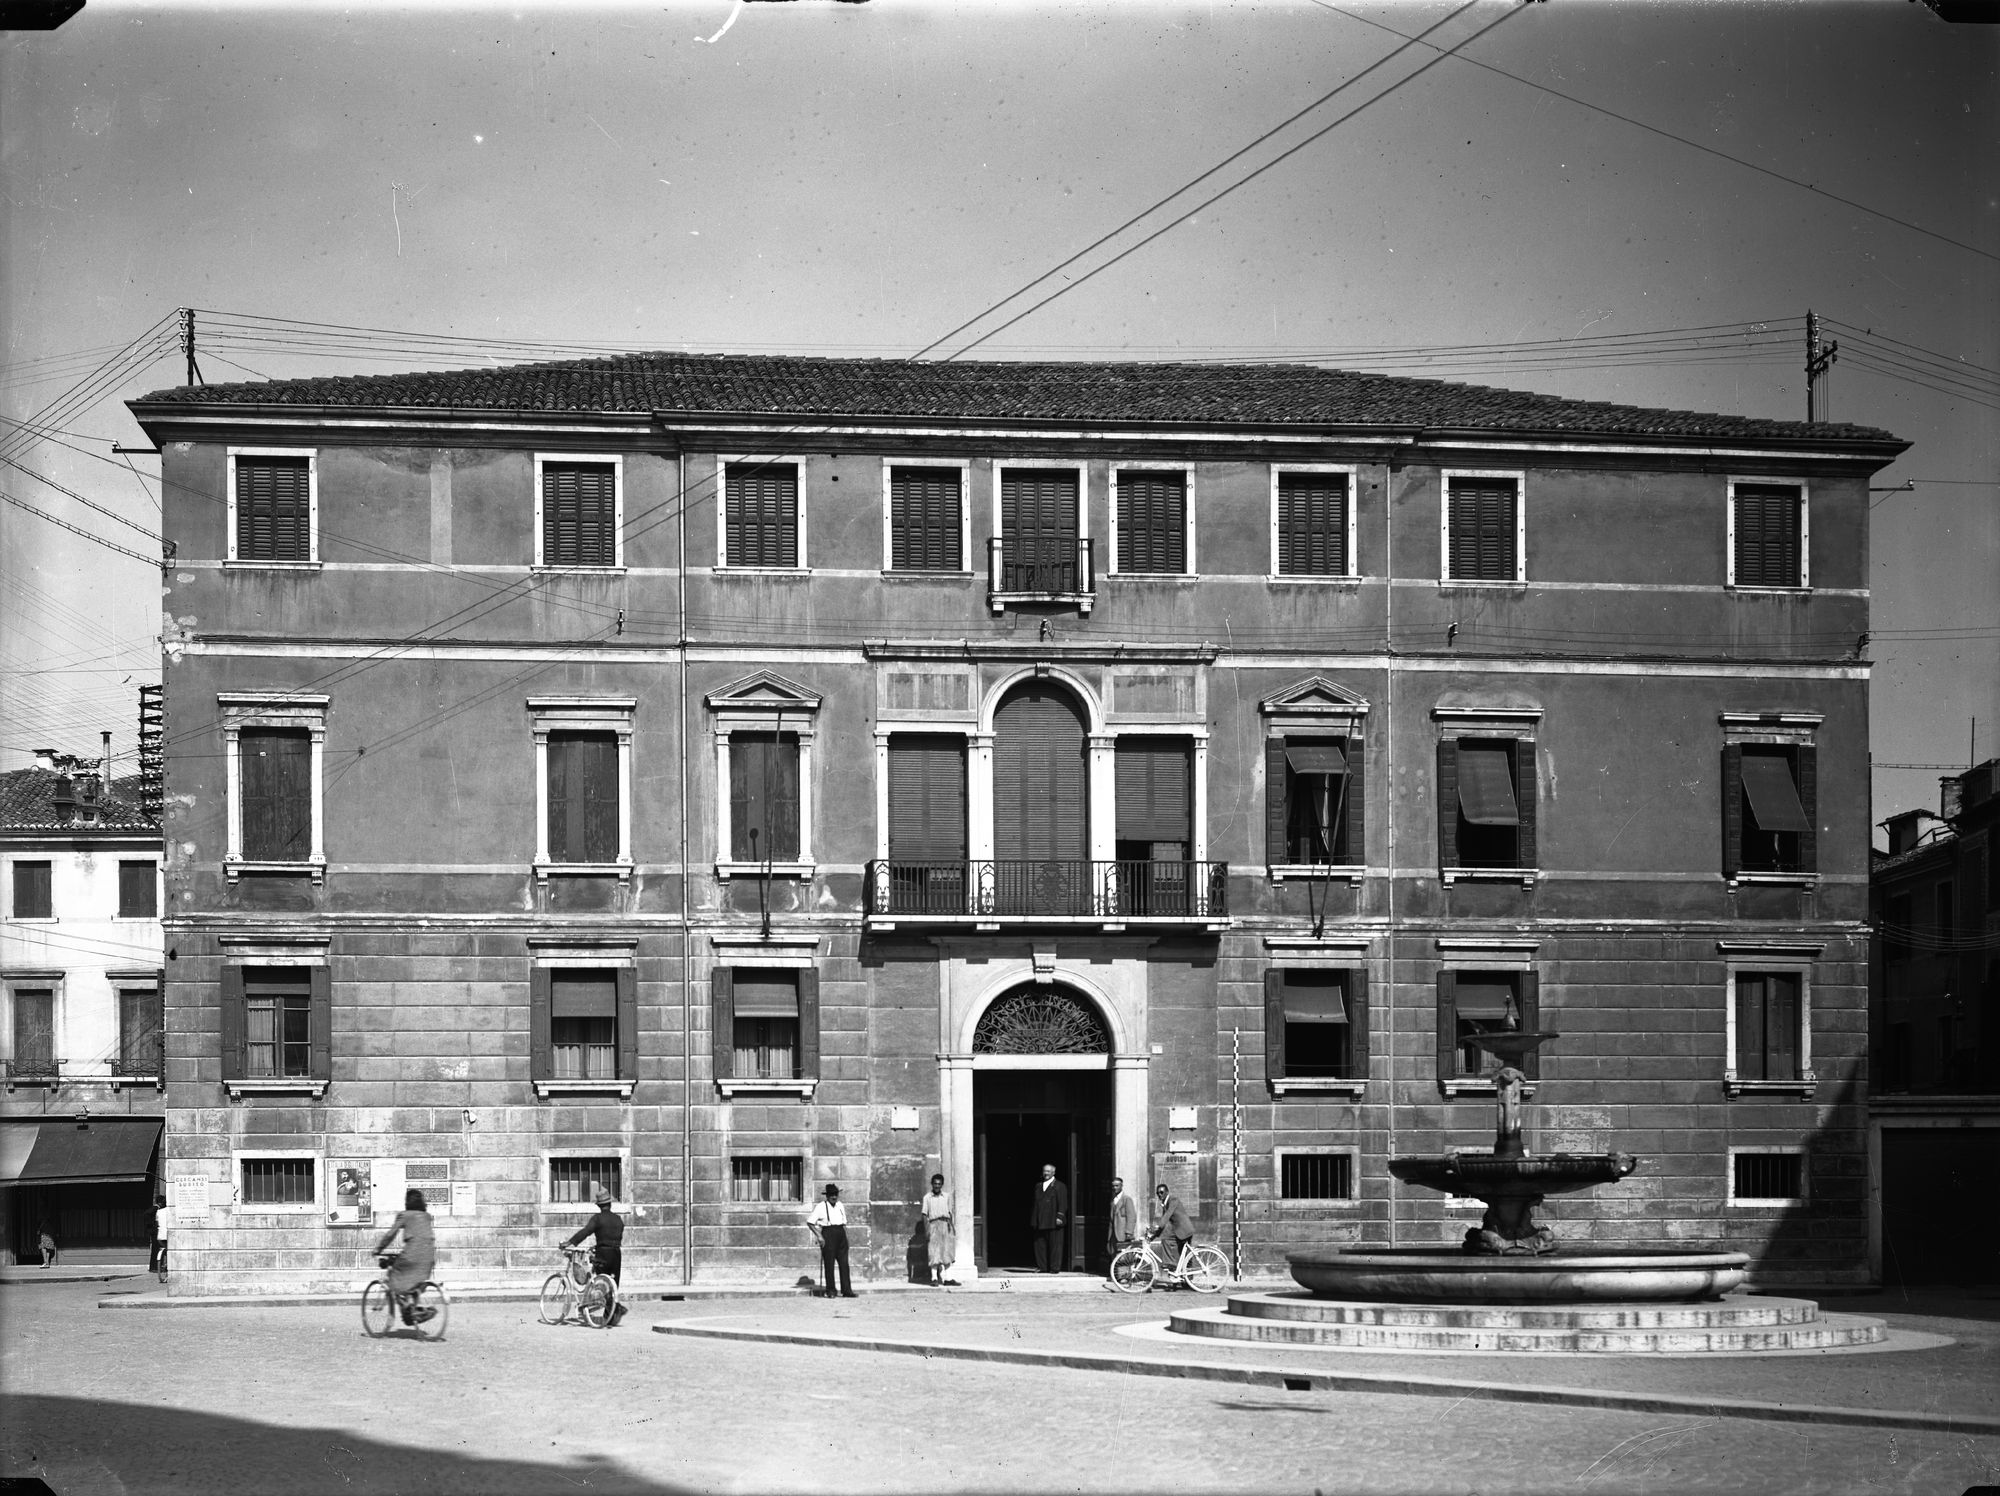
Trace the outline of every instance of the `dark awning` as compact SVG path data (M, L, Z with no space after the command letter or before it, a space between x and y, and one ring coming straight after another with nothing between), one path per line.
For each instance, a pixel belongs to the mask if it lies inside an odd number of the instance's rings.
M1519 825L1519 818L1508 748L1502 744L1460 742L1458 753L1459 796L1462 813L1467 821L1476 825Z
M557 1018L615 1018L617 1009L617 984L614 976L591 973L571 973L556 971L550 974L551 1016Z
M1325 775L1346 774L1347 764L1343 748L1338 742L1286 740L1286 760L1295 773Z
M1289 1023L1348 1023L1342 988L1337 984L1294 985L1288 982L1284 990L1282 1004L1284 1020Z
M733 1004L734 1015L740 1017L798 1017L798 979L794 972L745 972L740 970L735 974Z
M1518 1024L1518 1013L1515 1007L1513 990L1510 984L1467 980L1462 977L1456 983L1455 1008L1457 1017L1464 1019L1497 1020Z
M163 1124L157 1118L128 1121L93 1120L85 1123L51 1118L39 1120L32 1128L0 1128L0 1184L49 1184L145 1181L149 1175ZM31 1148L21 1149L18 1134L26 1130L34 1134Z
M1758 827L1765 832L1804 832L1807 828L1807 822L1788 762L1779 756L1746 753L1742 757L1742 782Z

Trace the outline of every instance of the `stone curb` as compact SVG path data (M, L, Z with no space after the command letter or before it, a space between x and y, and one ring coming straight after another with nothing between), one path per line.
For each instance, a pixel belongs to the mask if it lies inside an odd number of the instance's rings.
M1670 1394L1502 1384L1465 1380L1122 1357L1094 1353L1042 1351L938 1342L917 1342L868 1337L655 1323L654 1333L702 1338L859 1350L937 1358L1217 1381L1305 1392L1366 1392L1416 1396L1461 1398L1664 1414L2000 1436L2000 1418L1763 1402Z
M27 1284L44 1285L107 1282L139 1277L152 1277L150 1271L140 1268L119 1268L86 1272L78 1270L64 1275L53 1271L46 1274L37 1271L31 1276L24 1274L20 1276L9 1274L0 1277L0 1286L15 1286Z

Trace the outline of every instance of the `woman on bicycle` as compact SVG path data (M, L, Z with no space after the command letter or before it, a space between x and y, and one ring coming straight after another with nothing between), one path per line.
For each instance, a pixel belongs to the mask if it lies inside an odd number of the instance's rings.
M624 1219L611 1209L613 1197L610 1191L600 1185L593 1196L598 1211L568 1241L568 1245L578 1245L587 1238L594 1237L593 1259L595 1271L611 1278L615 1284L619 1282L622 1262L622 1238L625 1227ZM622 1302L614 1312L613 1323L624 1314Z
M396 1296L404 1325L416 1324L408 1296L420 1285L432 1278L436 1259L435 1237L425 1197L419 1189L408 1189L404 1209L397 1214L394 1224L373 1249L379 1258L400 1233L403 1243L401 1252L387 1266L389 1290ZM426 1320L434 1317L436 1310L425 1308L415 1312Z

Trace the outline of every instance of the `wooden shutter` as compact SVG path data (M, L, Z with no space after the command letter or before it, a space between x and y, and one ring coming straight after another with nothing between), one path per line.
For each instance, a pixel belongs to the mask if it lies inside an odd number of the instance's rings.
M220 997L219 1006L222 1076L224 1080L244 1079L246 1070L246 1027L244 969L236 965L224 965L220 972L219 991Z
M891 569L956 571L962 569L961 531L962 481L960 468L897 467L891 469Z
M1072 470L1003 469L1001 481L1004 590L1015 591L1068 592L1081 585L1076 569L1080 528L1077 474Z
M1347 763L1346 802L1346 859L1349 864L1365 865L1367 860L1365 836L1365 745L1363 735L1358 731L1344 740Z
M1087 737L1084 724L1067 693L1036 683L1020 687L1000 705L995 718L994 780L996 855L999 859L1082 860L1088 855Z
M1735 489L1735 584L1750 587L1795 587L1801 584L1802 490L1788 485L1742 485Z
M1279 478L1279 574L1345 575L1349 569L1346 553L1347 525L1347 478L1345 474L1280 473Z
M1437 993L1436 1010L1436 1057L1437 1075L1440 1082L1456 1079L1459 1075L1459 1060L1456 1036L1456 973L1448 970L1439 970L1436 980Z
M1116 807L1114 836L1118 841L1165 842L1191 846L1192 796L1192 743L1185 738L1125 737L1117 739L1114 754Z
M302 457L238 457L236 467L237 557L244 560L311 560L309 458Z
M1533 971L1520 973L1518 990L1521 1028L1523 1032L1538 1032L1541 1027L1539 1016L1539 974ZM1530 1049L1523 1057L1520 1067L1525 1077L1531 1081L1539 1080L1539 1050Z
M321 965L310 968L308 1027L308 1072L313 1078L324 1081L331 1080L331 1040L332 1016L330 967Z
M616 860L619 850L619 799L618 750L615 733L552 734L549 747L549 842L552 861L599 864Z
M800 849L799 790L800 756L797 738L786 735L776 735L766 748L770 767L768 814L772 843L771 857L778 860L797 859Z
M1513 581L1518 573L1515 554L1517 490L1512 480L1482 480L1452 479L1450 487L1450 545L1448 574L1451 579Z
M619 1079L634 1081L638 1080L638 1012L636 967L625 966L616 969L617 1075Z
M1436 807L1438 826L1440 867L1451 868L1459 865L1457 826L1459 812L1458 751L1457 740L1446 738L1438 742Z
M1766 1028L1767 1078L1778 1080L1794 1080L1800 1078L1801 980L1796 974L1780 973L1767 977L1768 1005Z
M1289 827L1287 795L1289 771L1283 738L1268 738L1265 749L1267 861L1273 865L1284 865L1291 861L1288 834Z
M1735 877L1742 865L1743 821L1742 748L1740 744L1728 744L1722 751L1720 782L1723 851L1722 870L1726 877Z
M1119 570L1126 572L1153 573L1180 573L1185 571L1186 495L1185 474L1175 471L1121 471L1118 476Z
M1535 742L1529 739L1516 739L1513 744L1517 821L1516 867L1538 868L1538 760Z
M736 566L794 567L798 564L797 467L788 463L731 463L727 468L726 564Z
M244 729L239 740L242 829L244 856L251 861L305 861L311 856L311 750L309 733L296 729Z
M820 1076L821 1056L820 1033L819 975L816 969L805 969L798 973L798 1077L804 1079L816 1079Z
M1347 1001L1349 1024L1351 1078L1366 1080L1370 1075L1369 1052L1369 1011L1368 1007L1369 975L1366 968L1354 968L1347 972Z
M1795 751L1797 786L1805 827L1799 834L1799 870L1805 872L1817 872L1818 813L1817 808L1817 752L1814 744L1800 744Z
M1285 1022L1283 1010L1284 972L1278 969L1267 969L1264 974L1264 1012L1266 1080L1286 1079L1285 1056Z
M606 567L616 565L616 468L606 463L544 463L542 472L543 564L551 566L581 566Z
M964 863L968 854L966 751L962 737L897 734L891 737L888 755L889 858L892 863L929 864Z
M751 826L762 826L763 740L761 735L740 733L731 735L729 761L730 768L731 844L728 854L733 861L743 862L753 860L752 843L749 833Z
M535 965L529 972L530 1081L546 1081L553 1078L552 1031L551 969Z
M711 1037L712 1079L718 1081L733 1077L734 1035L733 969L719 966L711 971Z

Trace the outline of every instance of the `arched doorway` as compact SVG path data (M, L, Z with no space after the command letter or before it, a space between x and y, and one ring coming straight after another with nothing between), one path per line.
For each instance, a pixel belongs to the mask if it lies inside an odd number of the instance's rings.
M1029 1215L1043 1164L1053 1164L1069 1193L1071 1209L1063 1261L1066 1270L1101 1270L1110 1179L1115 1169L1110 1030L1092 1005L1076 993L1050 984L1025 984L1002 995L981 1015L973 1040L974 1073L973 1104L975 1252L980 1271L1029 1270L1034 1260Z
M996 911L1010 913L1082 914L1090 912L1088 727L1086 719L1070 692L1050 682L1035 679L1018 685L1003 698L994 714L993 783L994 872L992 894Z

